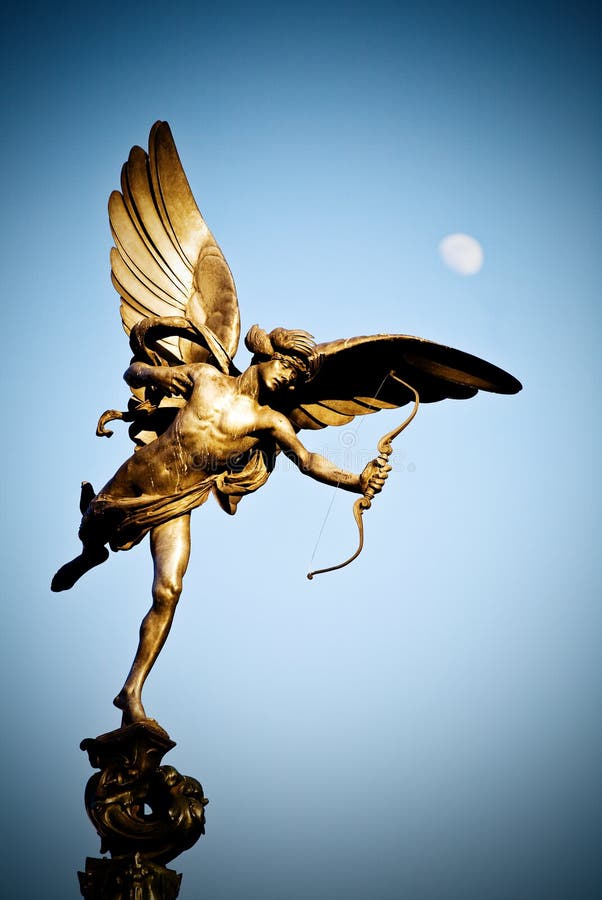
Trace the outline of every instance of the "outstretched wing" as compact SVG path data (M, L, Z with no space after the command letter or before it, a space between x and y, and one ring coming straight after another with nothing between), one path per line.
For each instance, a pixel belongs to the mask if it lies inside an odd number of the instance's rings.
M393 373L418 391L421 403L430 403L445 399L466 399L472 397L480 390L505 394L515 394L523 387L513 376L494 365L467 353L420 338L406 335L375 335L338 340L318 345L315 350L322 356L321 365L315 377L295 390L281 408L297 428L318 429L330 425L338 426L349 423L355 416L403 406L414 399L414 394L389 375Z
M150 131L148 155L139 145L133 147L121 173L121 192L115 190L109 198L109 218L115 245L111 252L112 281L121 298L121 317L126 334L143 318L184 316L195 325L208 327L216 336L231 359L236 353L240 332L240 320L235 285L228 266L197 206L179 158L169 126L166 122L157 122ZM204 362L208 356L206 348L176 335L162 337L160 342L179 363Z

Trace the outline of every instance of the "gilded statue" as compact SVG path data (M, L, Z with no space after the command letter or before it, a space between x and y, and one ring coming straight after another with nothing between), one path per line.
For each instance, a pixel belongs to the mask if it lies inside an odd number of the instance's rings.
M150 132L148 153L135 145L121 172L121 190L110 194L109 217L115 245L111 252L111 279L121 299L121 318L134 355L124 377L133 394L126 411L108 410L100 417L96 434L110 436L106 424L113 419L126 420L136 451L98 493L85 481L80 492L82 553L59 569L52 581L52 591L69 590L84 573L108 559L110 550L128 550L149 534L154 570L151 607L141 625L139 643L130 672L113 703L121 710L123 726L146 720L142 687L168 636L190 556L190 513L212 495L227 514L234 515L243 497L265 485L281 451L307 476L359 495L354 510L360 533L360 551L363 540L361 517L387 479L392 440L412 418L420 403L471 398L480 390L512 395L521 389L520 383L505 371L474 356L414 336L379 334L318 343L304 330L279 327L267 332L255 324L244 337L252 357L250 366L241 372L234 363L240 335L240 317L233 275L196 204L167 123L158 121ZM325 457L307 450L299 436L301 430L346 425L356 416L401 407L413 403L409 418L379 441L379 454L358 474L342 470Z

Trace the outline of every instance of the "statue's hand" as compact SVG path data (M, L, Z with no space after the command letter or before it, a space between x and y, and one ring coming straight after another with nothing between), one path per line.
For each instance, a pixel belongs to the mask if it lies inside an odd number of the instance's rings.
M193 385L192 379L186 370L182 367L154 366L151 377L154 386L161 388L170 394L180 394L187 395L190 391Z
M388 476L391 466L387 464L383 464L381 460L377 458L368 463L360 475L360 490L364 496L369 488L374 495L380 493Z

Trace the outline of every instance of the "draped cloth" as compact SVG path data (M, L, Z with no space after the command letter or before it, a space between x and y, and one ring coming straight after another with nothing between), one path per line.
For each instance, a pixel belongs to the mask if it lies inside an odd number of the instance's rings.
M109 491L100 491L92 500L83 515L78 535L84 544L108 544L112 550L127 550L139 543L151 529L190 512L205 502L212 491L221 506L229 515L234 515L240 499L265 484L272 469L269 459L259 449L250 453L247 463L238 470L205 475L195 484L186 489L169 495L145 493L139 496L125 497L113 497Z

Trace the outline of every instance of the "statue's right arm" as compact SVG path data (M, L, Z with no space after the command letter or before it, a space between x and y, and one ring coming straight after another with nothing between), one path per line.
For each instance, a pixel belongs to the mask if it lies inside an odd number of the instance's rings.
M186 365L178 366L154 366L139 362L134 362L124 373L124 379L129 386L134 388L149 387L159 388L171 394L186 394L192 389L193 381L191 374L191 367Z

